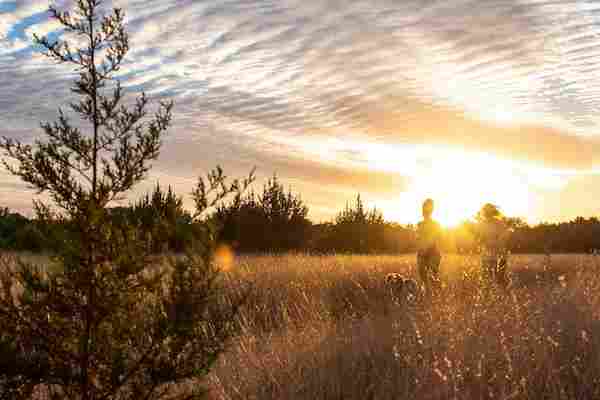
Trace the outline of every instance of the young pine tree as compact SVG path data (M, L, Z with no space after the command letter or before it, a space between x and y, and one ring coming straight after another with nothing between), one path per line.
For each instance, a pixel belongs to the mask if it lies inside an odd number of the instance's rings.
M61 226L61 234L53 240L54 252L50 264L40 266L20 260L2 263L0 269L0 399L50 398L55 399L118 399L197 398L202 394L197 380L206 374L230 335L237 303L233 300L226 304L219 295L218 271L211 262L212 233L206 227L186 256L164 264L149 255L136 225L124 230L114 228L108 210L110 202L120 198L146 175L152 161L158 157L162 136L170 125L172 104L163 102L153 116L148 116L146 95L141 94L130 108L122 104L124 92L115 77L129 48L123 13L119 8L104 16L99 15L101 0L75 0L72 13L50 7L51 15L66 29L62 40L52 41L45 37L36 37L36 42L46 49L46 55L57 62L73 66L78 73L71 91L81 99L69 106L82 121L75 126L61 109L57 122L41 124L46 138L31 145L7 138L0 139L7 169L37 190L48 194L55 206L35 203L38 220ZM209 174L207 183L201 178L193 194L197 208L196 217L230 193L242 190L250 181L226 183L222 171L218 169Z

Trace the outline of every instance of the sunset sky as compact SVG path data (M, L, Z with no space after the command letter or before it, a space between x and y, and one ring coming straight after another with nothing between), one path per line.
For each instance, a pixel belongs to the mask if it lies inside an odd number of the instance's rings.
M113 0L112 5L125 8L132 48L119 78L132 93L144 89L153 99L167 98L175 100L174 125L165 139L162 153L142 191L159 181L187 194L197 176L218 163L232 176L241 176L256 165L260 183L276 171L285 184L302 193L314 221L328 220L360 191L367 204L382 209L386 218L404 223L417 221L421 201L428 196L437 200L437 218L448 226L474 214L483 202L495 202L509 215L521 216L530 222L563 220L600 213L600 1L521 0L429 1L423 0ZM47 0L0 1L0 134L28 141L40 135L39 121L55 119L57 108L73 99L69 92L70 71L40 56L31 45L32 32L60 36L57 26L48 19ZM31 209L32 191L0 169L0 205L25 212Z

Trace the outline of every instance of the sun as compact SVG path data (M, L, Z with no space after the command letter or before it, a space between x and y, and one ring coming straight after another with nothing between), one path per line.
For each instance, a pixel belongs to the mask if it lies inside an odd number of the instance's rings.
M473 217L481 206L484 198L483 194L475 187L468 182L464 181L454 181L445 176L430 176L428 177L422 177L414 187L407 192L401 194L402 202L405 206L405 219L415 222L421 219L421 206L425 199L430 198L434 200L435 206L433 218L443 226L448 228L459 225L460 223Z
M430 198L435 201L434 219L445 227L454 227L466 220L472 219L483 205L488 202L498 205L506 214L522 216L528 213L531 201L530 189L520 176L504 162L493 158L467 154L450 154L435 155L435 160L425 168L415 170L405 191L398 195L398 200L384 208L386 215L395 220L414 223L421 219L421 205L425 199Z
M458 203L441 203L438 201L437 207L442 209L440 212L434 213L434 217L443 227L450 228L457 226L461 223L471 218L475 214L472 210L472 208L466 209L467 208L459 209L455 207L451 207L452 205ZM446 207L444 210L444 205Z

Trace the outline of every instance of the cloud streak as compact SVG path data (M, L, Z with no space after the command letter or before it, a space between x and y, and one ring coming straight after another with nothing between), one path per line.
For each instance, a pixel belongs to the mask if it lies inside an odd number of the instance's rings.
M374 196L407 190L405 164L400 164L396 172L376 170L366 160L374 158L359 147L347 153L327 144L329 139L384 146L401 149L427 144L465 153L485 153L517 163L525 162L553 173L564 170L584 177L599 168L600 141L597 136L600 88L600 5L592 1L464 0L427 1L357 0L348 1L286 0L115 0L112 4L125 8L133 45L120 78L130 91L145 90L152 95L176 100L176 124L165 145L157 170L166 177L188 179L218 161L238 172L258 164L266 176L276 169L284 176L296 178L323 210L331 207L310 181L346 193L353 190L372 191ZM32 32L60 35L58 27L47 20L46 0L3 1L0 7L0 133L29 140L39 133L38 121L53 119L57 108L71 99L65 84L70 78L69 70L48 65L31 47Z

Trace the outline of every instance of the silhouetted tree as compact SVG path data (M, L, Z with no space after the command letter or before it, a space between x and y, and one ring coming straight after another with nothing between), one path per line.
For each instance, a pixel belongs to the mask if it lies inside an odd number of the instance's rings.
M170 186L165 192L158 183L153 192L145 195L129 207L118 207L110 209L110 213L113 217L115 224L120 225L125 229L132 225L136 226L143 236L140 240L145 240L148 251L158 253L170 251L175 252L182 252L194 239L195 226L192 216L183 206L183 198L175 194Z
M335 218L335 223L329 226L329 230L321 239L317 247L323 251L349 252L358 253L366 253L381 252L385 251L385 229L386 225L381 212L375 208L371 210L366 210L359 193L356 198L354 205L347 204L344 210L339 213Z
M27 218L17 213L13 213L7 208L0 208L0 249L10 249L17 250L19 246L18 236L18 232L24 229L28 225L29 221Z
M29 399L34 392L52 399L120 399L197 398L202 394L197 379L205 375L221 351L230 333L237 305L216 302L219 288L218 271L211 261L214 232L206 223L201 235L184 257L173 259L169 266L151 257L135 226L125 230L116 228L107 209L111 201L120 198L147 174L151 161L158 157L162 135L170 125L172 104L164 102L150 120L146 119L148 98L142 94L131 108L122 105L123 90L112 78L119 69L129 48L123 13L119 8L102 17L98 15L101 0L76 0L72 13L50 7L51 14L70 35L76 36L77 48L65 41L36 37L37 43L46 49L46 55L58 62L74 66L78 75L71 91L80 97L80 102L71 104L71 110L92 127L89 136L71 122L61 109L58 122L42 124L46 138L29 145L7 138L2 139L0 146L13 162L3 161L8 170L39 191L48 193L57 209L53 212L47 204L35 203L37 219L63 225L65 234L54 242L54 257L49 265L38 265L22 260L4 261L0 269L0 399ZM218 169L199 181L193 195L196 207L195 219L201 224L203 212L232 193L241 191L249 182L226 184L222 171ZM177 393L169 392L169 385L179 383Z
M232 244L240 251L278 252L304 249L308 243L311 224L307 218L308 208L299 196L290 190L286 191L275 174L266 184L261 195L257 195L253 192L245 196L239 196L229 203L218 208L214 219L223 227L220 239L225 242Z

